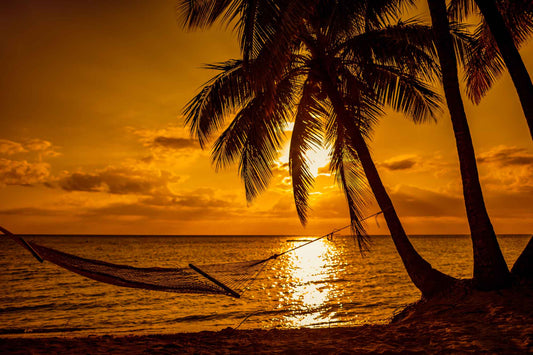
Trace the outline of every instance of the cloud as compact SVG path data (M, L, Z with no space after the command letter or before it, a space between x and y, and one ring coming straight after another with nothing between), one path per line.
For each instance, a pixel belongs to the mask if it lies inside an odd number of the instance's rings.
M23 145L17 142L12 141L3 139L0 139L0 154L5 155L13 155L19 153L27 152L27 151L23 146Z
M46 182L50 176L50 164L41 162L35 163L31 163L24 160L22 161L18 161L0 158L0 186L11 185L16 185L29 186Z
M53 217L59 214L65 214L60 211L53 209L37 207L23 207L19 208L6 209L0 210L0 215L9 216L26 216L33 217L37 216L42 217Z
M389 170L394 170L392 171L401 170L407 170L411 169L416 166L419 162L419 158L414 155L407 156L400 156L389 159L379 165Z
M523 148L511 147L501 145L494 148L488 151L478 155L477 159L478 163L484 164L491 163L495 163L502 167L515 166L533 166L533 155Z
M42 183L47 183L51 177L51 165L43 161L43 157L54 157L60 155L50 141L39 139L29 139L22 142L0 139L0 156L6 156L0 159L0 187L4 187L8 185L31 186Z
M164 171L158 172L150 170L136 169L125 167L108 167L94 173L75 172L58 179L57 184L60 188L66 191L105 192L112 194L130 194L143 195L170 194L167 184L171 182L176 182L180 179L174 176L169 173Z
M0 139L0 154L5 155L13 155L17 154L34 152L39 154L40 158L45 157L54 157L60 155L57 151L55 146L50 142L45 140L39 139L29 139L23 142L18 142L2 139Z
M168 195L157 195L148 197L141 200L138 203L151 206L174 206L203 209L208 208L230 208L233 204L233 199L229 196L225 196L225 198L216 198L213 190L209 189L198 189L191 192Z
M206 159L209 153L202 150L196 140L191 138L189 133L185 128L172 125L166 127L159 129L147 129L132 127L126 127L127 132L135 136L140 143L147 149L147 153L142 160L145 163L167 169L174 169L178 168L183 170L196 163L199 157Z
M215 191L210 189L198 189L190 191L184 191L179 194L171 194L165 195L159 194L151 196L138 196L138 198L133 200L116 200L104 205L95 206L91 205L79 210L79 215L85 217L91 217L107 218L122 217L120 218L133 217L143 219L154 219L165 220L202 221L206 219L211 219L238 218L243 215L244 204L235 203L234 197L228 196L223 196L219 197Z
M174 137L158 136L153 139L153 145L157 147L161 147L171 149L179 149L198 148L198 144L195 140L186 138Z
M189 133L185 128L172 125L162 129L145 129L130 127L126 127L127 131L137 136L142 144L147 147L154 149L177 150L200 150L200 147L196 140L191 138Z
M503 146L498 146L488 151L478 155L477 159L479 164L481 180L485 189L493 193L531 193L533 190L533 154L522 148Z
M49 150L52 146L52 144L48 141L43 140L39 139L32 139L26 142L25 145L29 150L34 151L44 151Z

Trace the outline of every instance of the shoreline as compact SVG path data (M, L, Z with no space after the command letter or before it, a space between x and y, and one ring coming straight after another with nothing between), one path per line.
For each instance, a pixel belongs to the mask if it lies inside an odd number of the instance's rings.
M406 308L390 324L347 327L252 330L236 330L229 328L216 332L210 331L157 335L112 335L77 337L18 337L0 338L0 352L4 354L40 354L59 353L63 354L86 353L171 354L176 353L187 354L238 353L246 354L267 353L397 353L474 352L503 353L533 353L533 286L516 286L510 289L487 292L476 291L462 283L449 293L434 298L429 301L422 300Z

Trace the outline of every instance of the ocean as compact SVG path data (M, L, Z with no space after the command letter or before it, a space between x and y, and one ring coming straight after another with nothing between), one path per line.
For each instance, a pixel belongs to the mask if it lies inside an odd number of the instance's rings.
M29 336L128 334L160 334L181 332L216 331L229 327L242 329L267 328L330 327L385 323L397 312L420 297L420 293L411 283L389 237L381 236L372 237L371 251L362 256L351 236L336 236L330 240L322 239L270 261L256 279L239 299L221 295L182 294L118 287L97 282L72 273L47 262L40 264L25 250L8 238L0 238L0 337ZM141 267L185 267L191 262L197 265L255 260L281 253L314 238L309 236L38 236L26 238L40 244L87 258ZM472 256L470 239L466 236L415 236L410 238L418 251L436 268L455 277L465 278L472 276ZM507 263L511 267L529 240L529 235L505 235L498 238Z

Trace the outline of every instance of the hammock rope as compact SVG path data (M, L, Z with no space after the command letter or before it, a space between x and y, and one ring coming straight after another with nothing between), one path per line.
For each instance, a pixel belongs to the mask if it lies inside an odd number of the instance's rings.
M190 263L188 268L169 268L153 267L145 268L116 264L98 260L84 258L41 245L31 241L27 241L0 226L0 231L30 252L41 263L45 260L73 272L94 280L118 286L178 293L207 294L221 294L239 298L243 293L258 276L268 262L288 253L292 252L324 238L330 238L336 233L352 226L346 225L329 233L264 259L240 262L212 264L197 266ZM361 220L365 220L383 213L380 211Z

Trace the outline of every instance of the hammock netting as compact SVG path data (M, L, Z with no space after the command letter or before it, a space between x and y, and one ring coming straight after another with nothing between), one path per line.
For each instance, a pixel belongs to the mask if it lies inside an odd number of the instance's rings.
M28 250L40 261L46 260L70 271L97 281L124 287L179 293L206 294L222 294L238 298L271 258L242 262L213 264L197 266L190 264L188 268L168 268L152 267L146 268L115 264L98 260L88 259L60 251L31 242L14 235L0 227L0 231Z
M118 286L179 293L222 294L238 297L261 269L266 261L261 260L233 263L216 264L197 266L192 265L187 268L163 268L157 267L143 268L110 263L102 261L83 258L31 242L27 242L36 253L43 259L80 275L102 282Z
M39 261L48 261L70 271L97 281L124 287L180 293L207 294L222 294L238 298L255 279L268 262L282 255L326 237L330 236L334 233L349 227L351 225L340 228L331 233L312 240L279 254L275 254L265 259L242 262L213 264L197 266L190 264L188 268L166 268L154 267L146 268L123 265L85 258L63 252L31 242L25 240L0 227L0 231L28 250Z

